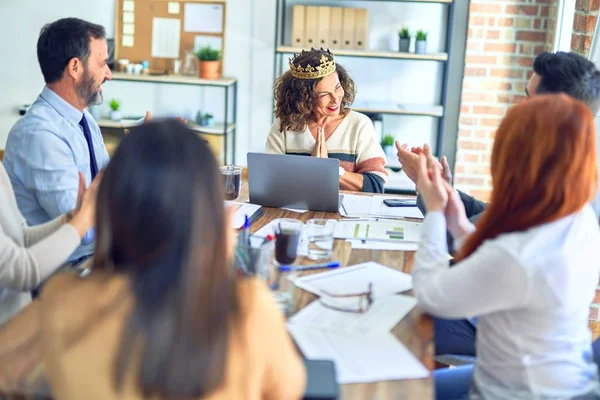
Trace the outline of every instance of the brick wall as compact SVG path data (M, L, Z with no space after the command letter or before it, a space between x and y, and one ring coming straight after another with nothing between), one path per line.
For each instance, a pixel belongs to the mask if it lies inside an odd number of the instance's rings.
M462 97L460 114L455 171L455 186L482 199L488 199L491 189L491 178L489 174L490 158L494 135L499 123L509 106L524 99L526 84L529 78L534 56L542 52L552 38L548 38L549 21L556 20L556 0L471 0Z
M577 0L576 4L571 45L572 50L582 55L587 57L590 49L593 35L595 28L598 15L598 11L600 8L600 0Z

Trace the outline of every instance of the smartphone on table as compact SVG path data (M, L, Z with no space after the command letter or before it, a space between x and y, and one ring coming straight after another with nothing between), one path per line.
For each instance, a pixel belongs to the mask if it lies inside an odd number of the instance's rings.
M386 199L382 201L386 206L391 207L417 207L416 199Z

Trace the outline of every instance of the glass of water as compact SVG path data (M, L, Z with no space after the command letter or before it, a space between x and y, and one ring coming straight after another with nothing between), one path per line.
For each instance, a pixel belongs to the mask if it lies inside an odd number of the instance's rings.
M334 239L335 220L327 219L312 219L308 221L306 226L308 242L308 258L312 260L322 260L329 259L332 254Z

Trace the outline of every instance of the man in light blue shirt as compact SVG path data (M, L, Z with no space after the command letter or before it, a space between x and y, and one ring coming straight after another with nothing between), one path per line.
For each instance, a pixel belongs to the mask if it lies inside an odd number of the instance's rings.
M30 225L42 224L76 208L80 170L84 175L87 187L95 175L108 164L109 159L100 130L95 120L85 107L102 103L102 84L111 78L111 72L107 65L108 53L104 27L74 18L64 18L42 28L37 45L38 59L46 84L40 95L26 114L14 125L9 134L3 162L13 185L19 209ZM73 266L94 253L94 231L90 230L84 238L81 245L68 260Z

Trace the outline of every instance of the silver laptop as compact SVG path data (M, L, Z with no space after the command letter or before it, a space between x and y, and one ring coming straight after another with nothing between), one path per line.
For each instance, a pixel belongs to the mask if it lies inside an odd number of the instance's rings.
M304 156L267 154L261 153L247 153L249 199L251 203L269 207L304 209L302 210L337 212L339 207L339 160Z

